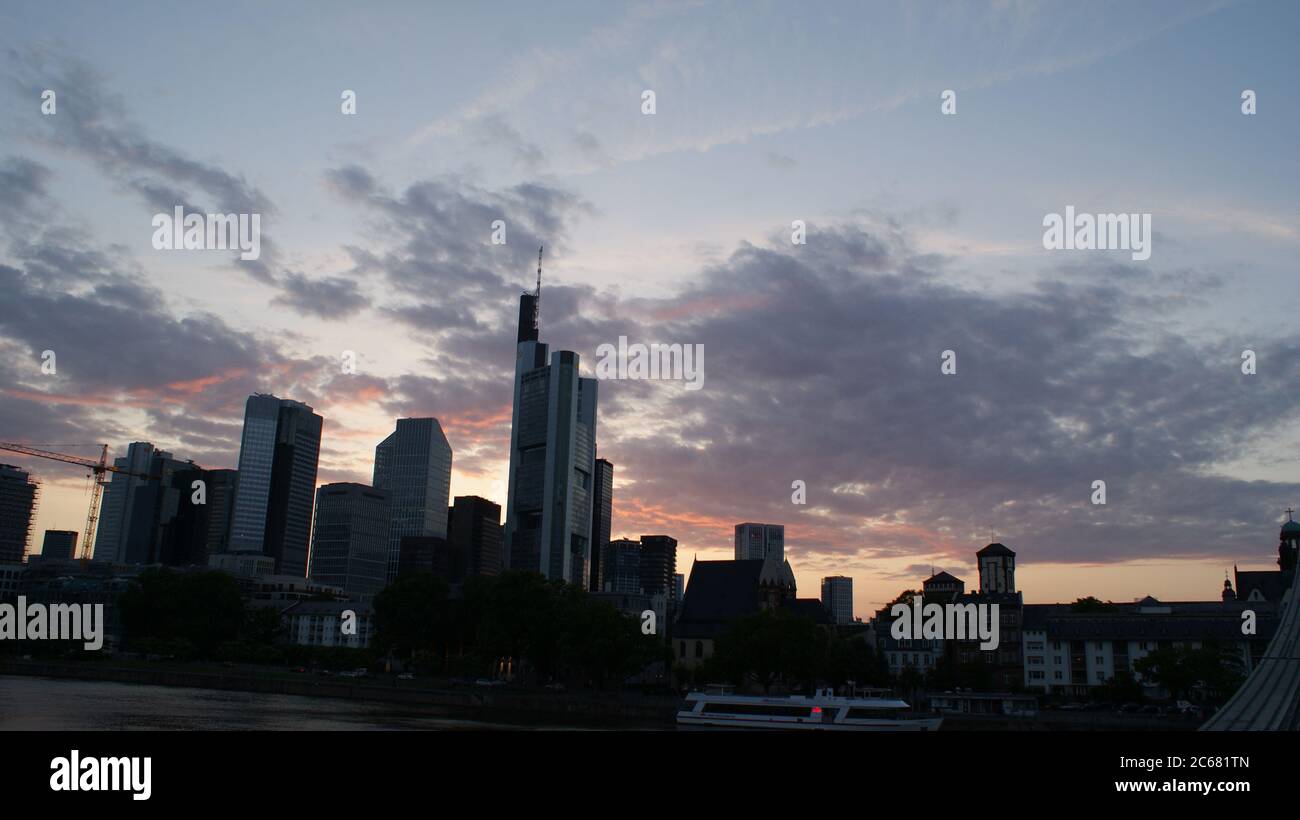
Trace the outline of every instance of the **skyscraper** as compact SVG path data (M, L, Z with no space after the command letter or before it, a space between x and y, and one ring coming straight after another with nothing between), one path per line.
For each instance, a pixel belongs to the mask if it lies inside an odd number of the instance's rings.
M14 466L0 464L0 563L18 563L23 561L27 552L39 485L29 477L28 473Z
M368 598L382 590L387 583L390 500L386 491L357 483L333 483L324 485L317 491L310 563L310 578L314 581L343 588L349 594Z
M642 542L627 539L617 539L607 542L601 558L603 592L639 594L643 591L642 574Z
M461 496L455 498L454 505L449 511L448 541L452 548L464 556L466 574L474 575L498 575L502 570L502 526L500 522L501 507L487 499L476 496Z
M265 394L254 394L247 400L231 529L230 551L241 553L260 553L274 558L276 574L306 576L308 548L323 419L306 404Z
M126 563L124 540L130 529L134 495L137 488L148 482L143 476L152 474L149 471L155 451L170 458L169 454L157 451L150 442L133 442L128 445L126 456L114 459L114 466L123 472L115 472L104 490L99 521L93 546L94 550L93 560Z
M590 583L588 569L592 531L592 507L597 409L597 380L579 377L579 355L571 351L558 351L548 356L548 346L538 341L537 307L539 294L524 294L520 299L504 550L509 568L530 571L585 587Z
M843 576L829 576L822 579L821 588L821 602L836 623L845 624L853 622L853 582L851 577Z
M744 523L735 525L735 560L761 560L773 554L779 560L784 560L784 526L755 523Z
M397 578L400 556L402 536L447 536L447 519L452 463L452 450L437 418L406 418L397 420L395 431L376 447L373 480L374 488L388 491L390 502L387 581Z
M640 540L641 544L641 584L643 592L648 595L664 595L668 602L670 609L675 599L675 585L677 542L674 538L664 535L643 535Z
M594 463L595 469L593 481L592 530L590 551L589 590L598 591L602 589L601 582L600 561L604 548L610 541L612 517L612 505L613 465L605 459L596 459Z

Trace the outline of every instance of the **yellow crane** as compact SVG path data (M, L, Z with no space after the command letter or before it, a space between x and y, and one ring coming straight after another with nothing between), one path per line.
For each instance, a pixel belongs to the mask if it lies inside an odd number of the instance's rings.
M82 466L89 469L94 482L84 537L79 551L80 557L87 558L93 556L93 548L103 489L107 483L104 479L105 473L120 473L146 479L156 479L160 477L135 472L107 464L108 444L94 444L102 450L98 461L95 460L8 442L0 442L0 450L8 451Z

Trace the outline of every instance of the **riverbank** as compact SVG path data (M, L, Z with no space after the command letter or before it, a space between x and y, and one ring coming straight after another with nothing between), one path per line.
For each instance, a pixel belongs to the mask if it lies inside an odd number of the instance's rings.
M349 679L290 673L258 666L218 670L191 665L158 663L132 665L103 661L88 663L58 660L24 660L0 659L0 674L88 681L104 681L165 687L178 687L364 701L392 704L436 715L489 723L512 723L600 728L661 730L674 728L676 699L588 692L574 693L527 690L504 687L443 688L416 681Z

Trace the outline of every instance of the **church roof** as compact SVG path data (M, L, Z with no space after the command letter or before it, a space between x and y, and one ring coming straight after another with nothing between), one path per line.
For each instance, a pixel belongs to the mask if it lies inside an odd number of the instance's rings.
M929 585L933 583L947 583L964 584L962 580L945 571L941 571L931 576L923 582L923 585Z

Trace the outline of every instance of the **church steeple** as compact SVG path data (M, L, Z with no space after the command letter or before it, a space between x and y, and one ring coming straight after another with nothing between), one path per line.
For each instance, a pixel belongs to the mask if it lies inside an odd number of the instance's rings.
M1283 573L1294 573L1297 563L1297 554L1300 550L1300 524L1293 520L1294 509L1289 507L1286 511L1289 520L1282 525L1280 533L1279 553L1278 564Z

